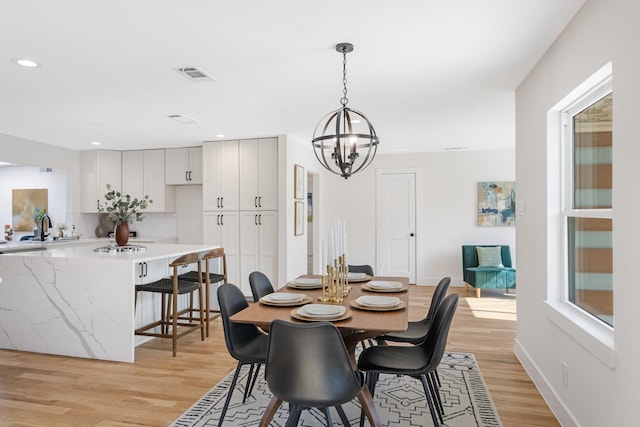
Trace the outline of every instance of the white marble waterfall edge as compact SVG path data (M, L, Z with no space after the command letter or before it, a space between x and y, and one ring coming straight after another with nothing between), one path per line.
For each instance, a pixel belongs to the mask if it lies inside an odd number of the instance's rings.
M169 260L190 252L206 252L214 246L150 244L146 253L132 254L115 254L93 253L93 246L85 244L67 248L42 251L0 255L0 348L114 361L134 362L134 290L138 262L155 261L168 264ZM150 308L153 299L147 299Z

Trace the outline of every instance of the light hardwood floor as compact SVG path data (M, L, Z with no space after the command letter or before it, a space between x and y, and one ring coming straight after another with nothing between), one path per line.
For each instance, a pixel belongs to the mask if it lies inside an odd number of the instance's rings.
M220 320L211 323L211 336L202 343L197 333L187 335L178 342L178 357L171 357L171 340L156 340L137 347L135 364L107 362L0 350L0 426L22 427L27 426L167 426L236 366L227 353ZM450 333L448 351L474 352L504 427L537 426L551 427L560 425L513 354L513 343L516 327L515 296L509 296L500 291L483 291L481 299L476 299L473 291L467 295L463 288L450 288L462 296ZM410 286L410 319L417 319L423 316L434 288L430 286Z

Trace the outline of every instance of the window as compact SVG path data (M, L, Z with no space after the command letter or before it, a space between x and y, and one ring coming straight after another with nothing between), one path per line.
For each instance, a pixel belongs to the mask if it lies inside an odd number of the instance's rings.
M610 326L614 326L613 295L613 250L612 227L613 202L612 193L612 114L613 96L610 77L607 82L592 90L562 112L563 124L563 145L565 156L562 176L564 193L563 220L566 239L566 265L566 300Z

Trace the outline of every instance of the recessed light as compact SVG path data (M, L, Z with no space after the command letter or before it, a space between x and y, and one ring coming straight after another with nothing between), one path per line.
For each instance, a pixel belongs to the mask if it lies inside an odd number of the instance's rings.
M12 58L11 61L20 66L30 68L35 68L40 66L40 64L32 60L24 58Z
M217 134L216 137L219 138L223 138L226 136L223 134Z
M101 142L95 141L91 142L91 145L97 145L95 146L101 145Z

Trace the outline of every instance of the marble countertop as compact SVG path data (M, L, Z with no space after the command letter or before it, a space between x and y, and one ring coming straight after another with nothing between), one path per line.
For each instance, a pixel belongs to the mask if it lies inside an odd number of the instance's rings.
M94 249L110 245L115 245L113 239L103 238L39 242L18 242L3 244L0 250L3 256L45 258L79 258L106 259L113 261L141 262L180 256L192 252L204 252L216 248L215 245L193 244L151 243L149 239L138 238L129 240L129 244L145 246L145 251L141 252L119 253L95 252Z

